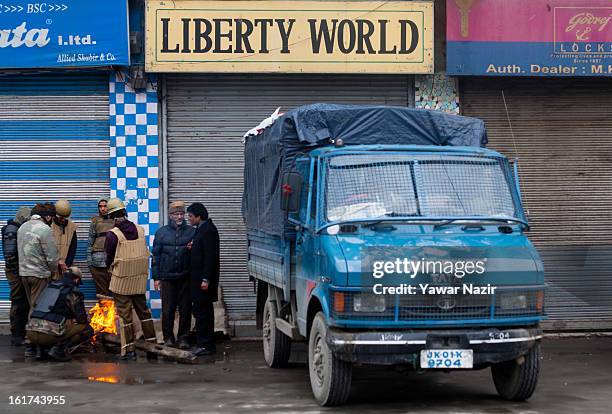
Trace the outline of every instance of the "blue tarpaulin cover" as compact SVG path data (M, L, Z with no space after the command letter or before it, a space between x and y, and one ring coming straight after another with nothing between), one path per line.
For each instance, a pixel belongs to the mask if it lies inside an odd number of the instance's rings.
M384 144L469 146L484 147L487 141L484 122L478 119L448 114L440 112L402 107L341 105L333 104L313 104L297 108L282 115L271 125L256 135L247 136L245 143L245 159L243 205L243 217L248 228L279 236L285 232L287 218L281 208L281 173L291 170L296 155L321 146L330 145L330 140L341 138L345 145Z

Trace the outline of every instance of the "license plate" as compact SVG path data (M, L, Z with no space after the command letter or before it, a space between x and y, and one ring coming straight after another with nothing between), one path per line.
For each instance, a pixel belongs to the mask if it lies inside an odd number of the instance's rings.
M473 350L442 349L444 350L421 350L421 368L428 369L469 369L473 368Z

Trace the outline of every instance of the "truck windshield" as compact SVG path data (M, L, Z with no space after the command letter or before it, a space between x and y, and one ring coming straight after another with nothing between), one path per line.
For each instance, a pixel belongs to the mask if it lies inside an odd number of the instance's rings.
M380 153L368 154L333 156L325 160L326 175L325 208L327 222L376 219L387 217L425 217L429 218L476 217L516 218L516 210L506 173L507 166L502 158L453 155L448 156Z

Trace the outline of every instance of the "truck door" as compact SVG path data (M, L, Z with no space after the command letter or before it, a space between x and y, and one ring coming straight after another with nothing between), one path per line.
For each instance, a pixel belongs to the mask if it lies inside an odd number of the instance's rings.
M315 280L318 272L319 260L317 240L315 231L316 205L316 188L317 184L316 175L316 160L308 158L306 159L299 159L296 163L296 168L304 177L302 189L301 207L299 214L299 230L297 231L295 243L296 265L295 277L296 295L298 310L298 322L300 326L300 330L305 332L307 307L311 292L315 285Z

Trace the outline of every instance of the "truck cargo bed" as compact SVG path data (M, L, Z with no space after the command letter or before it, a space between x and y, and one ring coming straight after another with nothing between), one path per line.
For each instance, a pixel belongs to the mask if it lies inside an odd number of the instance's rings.
M295 253L291 246L290 242L278 236L255 230L250 230L247 232L248 256L248 266L249 276L267 283L282 289L288 299L291 287L296 285L293 283L295 274Z

